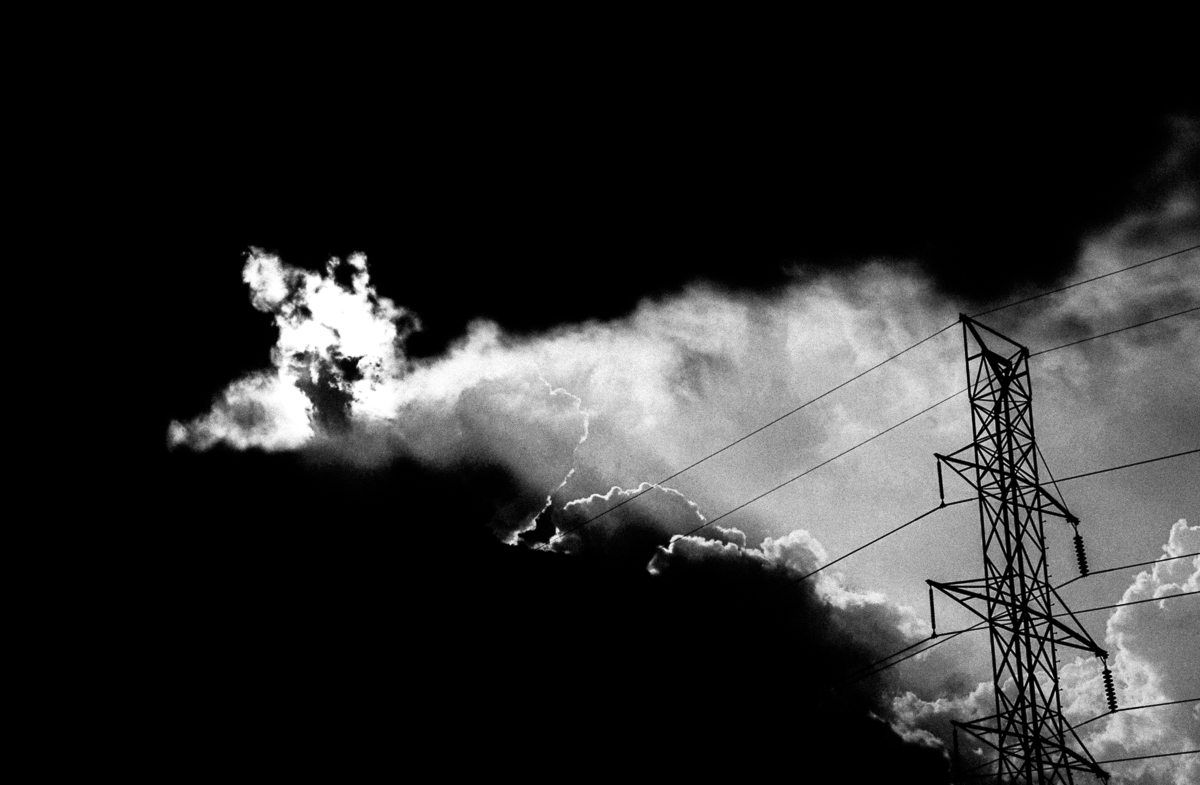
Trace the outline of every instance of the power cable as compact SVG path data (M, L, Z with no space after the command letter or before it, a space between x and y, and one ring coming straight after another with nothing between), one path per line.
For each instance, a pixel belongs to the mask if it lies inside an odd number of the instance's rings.
M546 545L589 524L637 498L656 487L675 478L748 439L835 392L955 326L959 322L955 321L886 358L878 363L799 405L714 451L641 490L574 527L557 533L549 539Z
M852 683L888 669L929 650L962 634L984 628L988 621L984 620L964 629L929 637L880 659L860 670L849 682ZM1159 597L1136 600L1074 611L1075 615L1091 612L1199 594L1200 590L1180 592ZM896 661L877 667L876 665L906 652L910 652ZM930 645L916 652L911 652L912 648L922 643L929 643ZM1068 613L1053 614L1053 619L1068 615Z
M1175 752L1151 754L1101 760L1095 761L1096 765L1158 758L1179 756L1191 754L1200 753L1200 748ZM962 776L971 772L998 762L1000 758L994 758L964 771L958 776ZM973 778L994 776L994 773L979 773L968 775Z
M1095 721L1116 713L1158 707L1167 706L1200 701L1200 698L1190 698L1186 699L1177 700L1127 707L1121 707L1115 710L1106 712L1080 723L1076 724L1073 728L1078 729Z
M868 542L848 552L808 573L797 578L798 582L810 577L856 553L917 522L937 511L944 508L975 500L973 497L944 503L937 507L932 508L880 535ZM685 533L677 536L682 537L690 536L713 523L767 495L812 471L824 464L819 464L794 477L735 508L728 511L717 517L707 521ZM1196 449L1131 463L1120 466L1103 469L1071 477L1064 478L1058 482L1065 482L1099 473L1108 472L1159 461L1190 454L1200 452L1200 448ZM1089 575L1103 573L1125 568L1112 568L1089 573ZM1060 588L1078 579L1078 577L1056 587ZM847 452L865 444L869 439L851 448ZM1168 561L1184 557L1180 556L1156 561ZM834 460L841 455L828 459L825 463ZM871 437L872 439L887 432L885 431ZM892 426L892 429L904 423L902 422ZM948 399L941 401L933 406L939 405ZM918 416L925 412L921 412L912 417ZM1139 565L1127 565L1131 566L1141 566Z
M1061 478L1058 482L1065 482L1118 470L1151 463L1183 456L1200 452L1200 448L1196 448L1167 455L1107 468Z
M1097 761L1098 764L1104 764L1158 758L1179 756L1200 753L1200 748L1195 749L1174 752L1153 754L1110 759Z
M1195 556L1200 556L1200 552L1195 552L1173 556L1121 566L1089 571L1088 575L1080 575L1076 577L1057 585L1054 589L1060 589L1083 578L1089 578L1096 575L1144 566L1152 565Z
M1109 711L1073 726L1072 730L1076 730L1081 727L1095 721L1119 712L1173 705L1191 702L1200 701L1200 698L1185 699L1144 705L1120 708L1114 711ZM998 762L999 758L995 758L976 765L961 772L964 774L972 772ZM1098 761L1099 762L1117 762L1116 760Z
M700 525L682 536L689 536L725 517L777 491L795 481L930 411L967 391L968 388L962 388L954 393L881 431L876 433L835 455L811 467L768 490ZM568 529L557 532L539 547L546 548L554 541L577 531L639 497L664 482L705 461L706 457L679 471L664 480L654 483L601 512ZM1030 355L1030 357L1042 355L1095 338L1102 337L1167 319L1200 309L1200 306L1190 309L1114 330L1105 333L1047 349ZM708 458L719 453L787 416L787 413L779 418L719 450L713 453ZM926 341L949 328L951 324L913 345L909 349ZM1194 452L1200 452L1200 449L1146 461L1145 463ZM1059 480L1061 482L1089 475L1077 475ZM818 399L813 399L788 414L792 413ZM1115 467L1093 473L1100 473L1125 467ZM896 355L902 354L906 349Z
M1017 300L974 314L971 318L975 318L993 313L1054 294L1124 272L1183 254L1200 248L1200 244L1198 244L1147 260L1130 265L1116 270Z
M1200 594L1200 590L1192 590L1194 591L1180 592L1171 594L1131 601L1073 611L1077 615L1092 612L1122 607L1150 602L1155 602L1180 597ZM1067 616L1070 612L1054 614L1053 618Z
M868 542L811 571L797 578L796 582L802 581L886 538L934 513L946 507L976 500L973 498L944 503L921 514L880 535Z
M550 538L552 542L630 502L656 487L675 478L772 426L866 375L948 330L957 324L956 320L899 351L861 372L712 452L628 497L572 529L557 533ZM972 318L985 315L1085 284L1173 257L1197 249L1200 245L1196 245L1118 269L1110 272L1002 305L976 314ZM1055 349L1048 349L1038 353L1043 354ZM1131 329L1141 324L1120 329ZM1094 336L1086 340L1102 336Z
M1195 306L1177 312L1105 332L1083 338L1029 354L1031 358L1100 338L1115 334L1196 311L1200 310L1200 306Z
M834 461L926 413L966 391L965 388L952 394L883 430L878 432L835 455L811 467L773 487L711 519L689 531L682 536L689 536L744 508ZM933 508L932 512L939 508Z

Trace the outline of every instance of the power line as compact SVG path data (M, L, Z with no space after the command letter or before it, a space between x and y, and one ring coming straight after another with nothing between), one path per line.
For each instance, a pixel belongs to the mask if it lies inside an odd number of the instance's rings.
M1073 726L1074 730L1115 713L1120 712L1180 704L1191 702L1200 701L1200 698L1185 699L1130 707L1119 708L1113 711L1109 711ZM1121 762L1121 760L1134 760L1143 757L1164 757L1188 753L1186 751L1181 753L1168 753L1124 759L1111 759L1103 761L1097 761L1097 763L1104 763ZM962 772L964 774L972 772L998 762L999 758L994 758L971 767Z
M932 508L880 535L870 541L800 577L795 580L798 582L810 577L856 553L917 522L942 508L976 500L972 498L945 503L937 507ZM684 537L690 536L713 523L771 493L789 483L820 467L825 464L819 464L817 466L811 467L804 472L765 492L757 497L746 502L702 524L679 536ZM1095 471L1073 477L1064 478L1058 482L1066 482L1083 477L1158 461L1189 454L1200 451L1200 447L1196 449L1160 457ZM918 416L926 411L943 403L949 399L944 399L910 418ZM1112 568L1089 573L1096 574L1125 568ZM866 443L868 439L843 452L842 455ZM1168 561L1183 557L1182 556L1155 560L1158 561ZM828 459L825 463L833 461L841 455ZM907 421L903 421L891 427L895 428ZM872 439L887 432L885 431L870 438ZM1067 585L1065 583L1056 588ZM1073 582L1077 578L1067 582ZM1141 566L1139 565L1127 565L1131 566Z
M1110 272L1017 300L972 315L972 319L993 313L1054 294L1098 280L1186 253L1200 248L1200 244L1198 244L1115 270Z
M849 683L856 682L900 664L905 661L928 651L933 648L968 632L984 628L986 621L981 621L974 626L924 639L918 643L932 643L925 648L909 654L895 661L879 667L870 666L866 669L861 670ZM895 656L914 647L910 646L875 662L882 662Z
M779 490L789 484L863 446L870 442L932 410L967 391L967 388L963 388L889 427L859 442L834 456L811 467L768 490L700 525L682 535L689 536L711 525L717 521ZM1055 484L1094 475L1200 452L1199 448L1169 455L1063 478L1057 480ZM601 514L563 533L564 534L576 531L606 513Z
M1132 329L1200 310L1200 306L1196 306L1173 313L1141 322L1080 339L1029 354L1031 358L1072 346Z
M936 639L935 637L921 639L906 647L876 660L859 669L856 673L860 673L864 674L890 659ZM982 626L982 622L973 627L947 634L945 637L951 638ZM904 660L898 660L896 664Z
M896 652L892 653L869 664L859 671L860 675L852 680L857 681L901 663L960 635L983 627L987 622L981 622L971 627L920 640ZM895 527L829 562L822 565L818 568L796 578L793 582L798 583L845 559L923 519L941 509L974 500L975 499L961 499L932 508L909 520ZM1170 561L1200 554L1188 554L1160 559L1150 562L1144 562L1099 570L1091 572L1088 576L1078 576L1082 577L1090 577L1094 575L1156 563ZM767 494L804 475L799 475L750 501L730 510L715 518L693 529L683 536L688 536L747 505ZM1102 470L1099 472L1110 471L1140 465L1196 452L1200 450L1194 450L1142 461ZM919 651L913 652L896 661L878 668L876 666L899 655L904 654L921 645L932 641L931 645ZM1117 607L1128 604L1137 604L1151 600L1140 600L1127 603L1119 603L1115 605L1082 610L1076 613L1083 613ZM1081 476L1089 476L1095 472L1073 477L1063 478L1062 482L1066 482L1072 479L1076 479ZM1060 588L1079 579L1078 577L1055 588ZM1154 599L1163 599L1182 595L1176 594ZM942 399L936 406L948 399ZM819 466L806 470L811 471ZM894 428L904 423L898 423ZM1190 592L1186 594L1193 594L1198 592ZM835 456L831 461L840 456ZM875 436L883 435L880 433Z
M1178 756L1200 753L1200 748L1195 749L1174 752L1153 754L1101 760L1096 762L1101 764L1141 760L1147 759Z
M1095 761L1096 764L1106 764L1157 758L1180 756L1191 754L1200 753L1200 748L1174 752L1143 755L1101 760ZM995 758L972 767L961 773L961 776L993 764L998 762L1000 758ZM972 778L994 776L994 773L969 774Z
M1075 611L1075 615L1092 612L1116 608L1144 603L1170 599L1180 597L1200 594L1200 590L1192 590L1194 591L1181 592L1160 596L1096 607ZM1068 613L1060 613L1053 616L1055 618L1068 615Z
M983 628L988 622L984 620L970 627L927 638L893 653L870 664L851 680L852 683L888 669L927 651L960 635ZM1151 598L1118 603L1075 611L1075 615L1091 612L1199 594L1200 590L1182 592ZM874 667L878 664L911 650L920 643L929 643L930 645L918 651L912 652L901 658L880 667ZM1054 614L1053 618L1069 615L1066 613Z
M966 391L965 388L952 394L883 430L878 432L835 455L807 469L770 489L765 491L685 533L683 536L689 536L701 530L767 496L857 449L922 415Z
M943 327L852 377L801 404L718 449L706 455L632 495L572 528L555 534L546 544L578 530L637 498L656 487L675 478L811 405L926 342L955 326L959 322L955 321Z
M802 581L847 558L915 523L943 508L975 500L975 498L952 501L933 508L878 536L870 541L815 569L797 578L796 582Z
M974 501L974 499L965 499L947 503L940 507L936 507L910 520L879 536L865 544L847 553L811 572L803 576L797 580L802 580L866 548L918 521L944 507L952 506L958 504L968 501ZM1172 454L1107 468L1072 476L1066 477L1054 482L1053 475L1051 477L1057 491L1059 482L1067 482L1081 478L1151 463L1200 452L1200 448L1184 451ZM1128 565L1125 567L1113 568L1096 571L1091 571L1089 575L1099 574L1135 566L1141 566L1158 562L1167 561L1179 558L1185 558L1183 556L1166 559L1159 559L1154 562L1146 562L1135 565ZM740 507L729 511L693 529L683 536L688 536L704 528L719 519L741 508ZM763 494L764 495L771 493L789 482L800 478L801 474ZM1088 576L1079 576L1055 588L1059 588L1077 580L1081 577L1090 577ZM944 399L928 408L933 408L948 400ZM742 506L743 508L757 499L753 499ZM808 469L806 473L814 470L821 465ZM865 443L864 442L849 449L853 450ZM913 416L918 416L929 410L927 409ZM827 463L841 456L836 456L825 462ZM904 422L891 427L896 428ZM881 435L887 431L875 435ZM1190 555L1200 555L1200 554L1187 554Z
M808 578L856 553L917 522L940 509L970 501L975 501L975 498L952 501L931 509L907 521L864 544L856 548L804 575L797 579L797 582ZM1066 482L1073 479L1097 473L1113 471L1123 468L1140 465L1196 452L1200 452L1200 449L1182 452L1171 455L1137 462L1117 467L1113 467L1074 477L1063 478L1062 482ZM1200 555L1200 553L1196 553L1162 559L1158 559L1154 561L1095 571L1091 571L1088 576L1079 576L1056 587L1060 588L1081 578L1132 567L1161 562L1169 561L1190 556ZM694 532L704 527L702 526L692 530ZM1055 488L1058 489L1058 484L1055 480ZM1051 478L1053 482L1052 474Z
M630 496L571 529L556 533L550 539L550 543L580 528L630 502L656 487L677 477L824 398L950 329L957 324L956 320L859 373L710 453ZM996 312L1026 302L1053 294L1191 251L1200 247L1195 245L1153 259L1147 260L1113 271L1006 304L974 315L979 316Z
M1144 566L1157 564L1190 557L1200 556L1200 552L1190 553L1147 561L1126 565L1098 570L1092 570L1086 575L1080 575L1076 577L1057 585L1055 588L1060 589L1083 578L1089 578L1096 575Z
M1200 452L1200 448L1197 448L1172 454L1144 460L1131 463L1120 466L1097 470L1063 478L1058 482L1064 482L1118 470L1169 459Z
M1106 712L1080 723L1076 724L1073 728L1078 729L1095 721L1116 713L1135 710L1167 706L1200 701L1200 698L1189 698L1187 699L1175 700L1129 707L1121 707L1112 711Z
M689 536L724 518L777 491L795 481L861 447L881 436L911 421L967 391L965 387L952 394L875 434L863 440L835 455L809 468L768 490L731 509L685 533L683 536ZM725 447L694 463L690 466L657 483L652 484L601 512L568 529L564 529L550 537L548 541L538 546L543 548L548 547L551 542L578 531L595 521L607 515L618 508L632 501L666 481L681 474L738 442L734 442ZM1036 355L1043 355L1084 341L1106 336L1155 322L1181 315L1200 308L1190 309L1125 327L1099 335L1040 351ZM814 399L799 407L738 440L739 442L802 408L817 399ZM953 324L943 328L909 347L910 349L950 328ZM1189 452L1200 452L1200 449L1174 455L1150 460L1145 463L1185 454ZM1057 482L1063 482L1086 475L1077 475L1073 477L1063 478ZM1115 467L1097 472L1111 471L1121 467ZM823 393L819 398L829 393ZM906 349L896 355L902 354ZM1030 357L1036 356L1031 353Z

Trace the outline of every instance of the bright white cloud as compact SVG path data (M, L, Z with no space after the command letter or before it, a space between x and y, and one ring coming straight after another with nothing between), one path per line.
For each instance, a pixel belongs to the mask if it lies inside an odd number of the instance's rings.
M768 294L738 294L700 285L640 306L623 319L563 326L532 337L513 337L491 322L477 322L441 357L416 362L405 356L402 344L416 317L374 290L361 254L317 272L295 269L277 257L254 250L243 270L253 307L273 315L279 334L268 369L231 383L205 415L169 427L171 445L319 451L346 461L375 464L401 454L442 468L475 461L504 467L525 487L490 523L507 542L542 520L576 522L661 478L946 325L958 312L914 266L891 261L831 274L797 268L795 282ZM1200 438L1200 352L1200 319L1189 316L1040 357L1034 363L1039 440L1060 475L1191 446ZM921 419L920 428L897 432L766 499L699 537L677 538L649 564L660 573L675 560L721 556L802 572L828 558L817 538L837 553L932 505L936 491L931 453L956 449L968 439L963 412L946 406ZM844 390L588 527L595 543L626 527L650 527L661 540L677 535L961 387L962 350L952 331ZM875 589L890 580L920 596L923 577L950 578L936 570L976 562L978 542L947 513L845 563L872 577L869 589L858 588L853 573L822 575L815 585L827 602L844 612L849 634L864 637L885 628L897 648L927 633L922 620ZM999 313L987 320L1035 350L1200 303L1196 260L1182 257ZM1194 656L1197 621L1169 601L1115 614L1107 632L1124 704L1200 692ZM1192 243L1200 212L1193 197L1181 196L1156 212L1134 215L1087 240L1074 277L1088 277ZM912 661L905 678L914 690L893 706L904 732L940 737L955 714L975 714L991 693L972 682L953 690L946 681L959 671L952 644ZM1114 552L1142 553L1161 544L1143 527L1123 525L1137 513L1181 502L1128 491L1117 474L1071 498L1089 533ZM1198 715L1185 707L1159 710L1157 726L1130 711L1094 725L1099 757L1179 739L1180 727L1195 741ZM1062 669L1069 717L1099 714L1103 699L1094 665L1069 663ZM1148 571L1127 591L1127 597L1152 597L1198 581L1182 562ZM1122 772L1189 772L1187 760L1128 765ZM1180 523L1167 548L1190 547L1196 530ZM345 404L345 422L323 417L321 409ZM586 547L588 539L563 537L563 549ZM906 538L906 560L887 548ZM1081 464L1060 464L1062 455L1087 456Z
M222 441L240 449L290 450L305 447L320 436L313 396L305 391L320 386L349 402L354 418L370 421L390 418L394 413L394 384L403 374L405 361L398 345L416 321L386 297L380 297L369 282L365 256L355 254L344 262L333 258L323 274L287 266L276 256L255 250L249 254L243 272L254 308L272 314L279 336L271 352L271 369L234 382L217 398L210 413L186 424L172 421L168 431L168 443L204 450ZM339 272L346 273L344 284L337 281Z
M1119 607L1107 620L1106 647L1110 650L1119 706L1134 706L1200 697L1200 604L1191 597ZM1119 713L1090 725L1084 739L1099 759L1200 748L1200 724L1197 720L1198 703ZM1158 563L1139 574L1123 594L1119 602L1133 602L1196 590L1200 583L1200 557ZM1121 763L1112 769L1127 781L1181 785L1200 782L1200 756ZM1069 687L1065 689L1075 722L1103 713L1102 690L1095 663L1078 660L1064 668ZM1168 557L1200 552L1200 526L1189 526L1185 519L1172 525L1164 552Z
M208 449L220 441L239 449L255 447L270 450L291 450L306 446L315 434L311 420L312 402L285 373L260 373L234 382L221 393L210 412L187 425L172 421L167 434L171 446L185 444L194 449Z
M274 255L254 251L243 269L254 307L272 314L279 332L268 370L231 384L206 415L169 426L169 441L202 450L222 442L238 448L323 450L343 460L370 464L401 454L442 466L482 457L506 467L541 500L520 517L525 528L541 513L548 493L560 501L658 479L923 337L953 318L953 312L914 267L891 262L838 273L797 272L796 282L767 295L735 294L701 285L640 306L626 318L566 326L532 337L512 337L490 322L478 322L440 358L415 362L404 355L403 341L416 324L415 316L374 290L363 255L331 261L323 273L293 268ZM683 479L689 496L715 513L779 479L897 421L958 389L961 359L953 331L750 441ZM1054 424L1069 416L1102 418L1066 432L1088 454L1104 454L1094 436L1119 430L1112 417L1143 417L1128 401L1143 401L1146 414L1169 415L1180 422L1170 433L1187 435L1185 412L1200 406L1200 391L1168 388L1164 374L1200 373L1200 354L1166 359L1158 344L1145 345L1136 331L1037 360L1040 409ZM1188 275L1187 264L1165 263L1039 302L1040 318L1009 324L1022 308L996 316L1034 349L1161 312L1159 300L1200 299L1200 276ZM863 514L878 493L915 496L913 462L880 464L875 446L851 454L803 483L755 506L754 515L736 522L759 536L815 526L838 507L818 500L833 497L840 477L870 477ZM1098 236L1086 250L1082 275L1105 270L1157 249L1130 245L1149 219L1141 216ZM947 405L921 418L922 454L958 447L965 437L962 413ZM783 504L807 487L815 498L804 520L791 516ZM1183 318L1160 329L1200 338L1195 319ZM1160 223L1196 208L1191 204L1173 205ZM930 493L901 505L919 512ZM932 473L920 472L928 490Z

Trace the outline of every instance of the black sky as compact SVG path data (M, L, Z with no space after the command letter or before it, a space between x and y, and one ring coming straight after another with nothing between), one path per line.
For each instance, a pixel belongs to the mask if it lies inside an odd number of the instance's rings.
M566 77L541 88L501 89L487 82L374 97L348 86L344 112L327 113L294 88L260 92L239 112L217 116L169 101L141 142L146 201L127 220L146 235L135 261L162 300L160 391L154 405L160 444L169 419L194 417L228 381L265 365L274 334L267 316L251 309L239 272L250 245L278 252L287 263L318 267L331 255L366 252L378 291L420 315L425 327L408 345L415 355L437 355L475 318L486 317L517 333L626 313L639 301L703 279L736 289L765 290L782 281L791 263L841 266L877 256L918 260L955 302L996 298L1027 284L1047 284L1069 275L1082 238L1132 208L1154 206L1166 193L1152 166L1165 151L1181 102L1110 96L1108 105L1055 92L928 96L915 89L818 100L804 81L728 102L699 87L573 84ZM483 754L511 773L550 776L581 770L620 774L636 764L665 777L745 773L757 756L784 756L816 783L851 770L851 781L938 781L939 763L868 718L874 698L852 692L830 705L824 681L870 652L829 652L823 632L799 632L773 623L813 608L778 610L737 576L691 576L671 582L601 563L563 565L564 557L501 547L483 528L493 504L511 490L511 479L487 466L445 474L406 464L363 474L313 464L302 457L221 451L166 453L151 499L157 518L131 531L120 628L138 651L137 668L156 686L148 706L173 720L150 734L168 770L183 757L215 764L239 749L259 761L332 755L331 765L410 765L411 756L452 769L461 755ZM793 679L764 690L749 663L767 655L795 662Z
M1114 95L1101 105L1093 96L1000 94L969 98L902 92L818 100L800 85L762 105L751 94L729 102L696 89L680 91L518 92L420 96L394 106L394 116L313 116L274 94L252 115L220 118L166 109L156 133L144 140L161 166L150 171L146 211L136 217L169 244L179 285L218 287L200 302L236 295L237 275L207 273L238 268L243 250L252 245L280 253L289 263L317 267L330 256L365 251L380 289L421 315L426 328L409 346L414 353L436 354L476 316L495 319L508 329L522 331L625 313L639 300L702 278L735 287L765 288L780 283L791 265L850 265L872 256L919 260L955 298L991 299L1024 282L1048 283L1070 271L1082 237L1133 209L1153 207L1168 190L1157 164L1172 141L1170 118L1187 110L1186 102ZM205 269L205 283L187 279Z

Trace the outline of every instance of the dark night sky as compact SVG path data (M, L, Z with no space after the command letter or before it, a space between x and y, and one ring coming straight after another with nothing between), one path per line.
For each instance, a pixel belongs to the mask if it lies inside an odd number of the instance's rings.
M991 300L1026 282L1049 284L1070 272L1082 236L1135 208L1153 206L1168 185L1152 168L1170 140L1169 116L1189 110L1187 101L1114 96L1099 106L1092 95L999 93L957 100L953 94L873 93L858 99L815 98L798 85L793 98L761 106L750 96L726 102L694 90L664 98L650 90L555 100L556 92L477 96L477 101L430 96L389 117L311 118L278 94L257 116L211 118L168 112L161 120L163 131L144 140L163 165L149 170L146 209L135 218L171 249L171 265L148 253L144 262L196 308L242 300L239 265L250 245L279 253L291 263L318 268L332 255L366 252L377 284L420 315L425 327L407 347L413 354L437 354L475 317L489 317L514 332L624 314L640 300L702 278L749 289L776 286L794 261L835 266L873 257L918 259L953 296ZM257 364L260 352L241 338L267 321L243 310L227 312L230 367ZM179 391L208 395L216 388L198 379ZM195 320L197 341L212 344L210 326ZM275 101L294 111L272 120Z
M219 119L172 102L145 136L146 204L128 219L149 234L136 260L163 295L161 389L154 403L159 443L168 420L195 416L229 380L262 366L274 334L268 316L249 308L239 270L250 245L278 252L287 262L317 268L330 256L365 251L378 289L419 314L425 327L408 346L417 355L436 356L478 316L520 333L627 313L637 302L702 278L749 291L776 286L794 260L839 267L872 256L917 259L958 301L993 299L1026 283L1049 284L1070 276L1082 236L1137 205L1152 206L1168 185L1150 171L1182 102L1111 96L1102 111L1091 96L1066 97L1055 91L922 95L908 89L821 99L802 82L726 101L703 89L558 84L509 90L478 82L469 88L401 91L369 112L326 113L291 101L303 91L272 92ZM316 464L300 456L218 450L165 453L151 498L158 520L131 535L124 628L139 645L138 665L155 685L150 710L174 719L149 733L165 767L182 755L224 772L230 751L249 755L258 771L280 759L335 767L434 765L453 772L463 757L488 756L506 776L574 776L574 772L744 776L757 756L784 757L811 781L939 781L937 757L905 744L866 716L875 699L865 691L829 701L823 684L799 683L764 692L748 677L731 684L714 680L725 662L757 650L790 653L799 672L830 673L870 653L774 623L794 613L811 620L817 606L774 607L749 577L697 574L664 582L598 562L565 568L562 556L502 547L480 524L513 480L487 464L448 474L405 462L364 473ZM644 665L671 662L670 674Z

